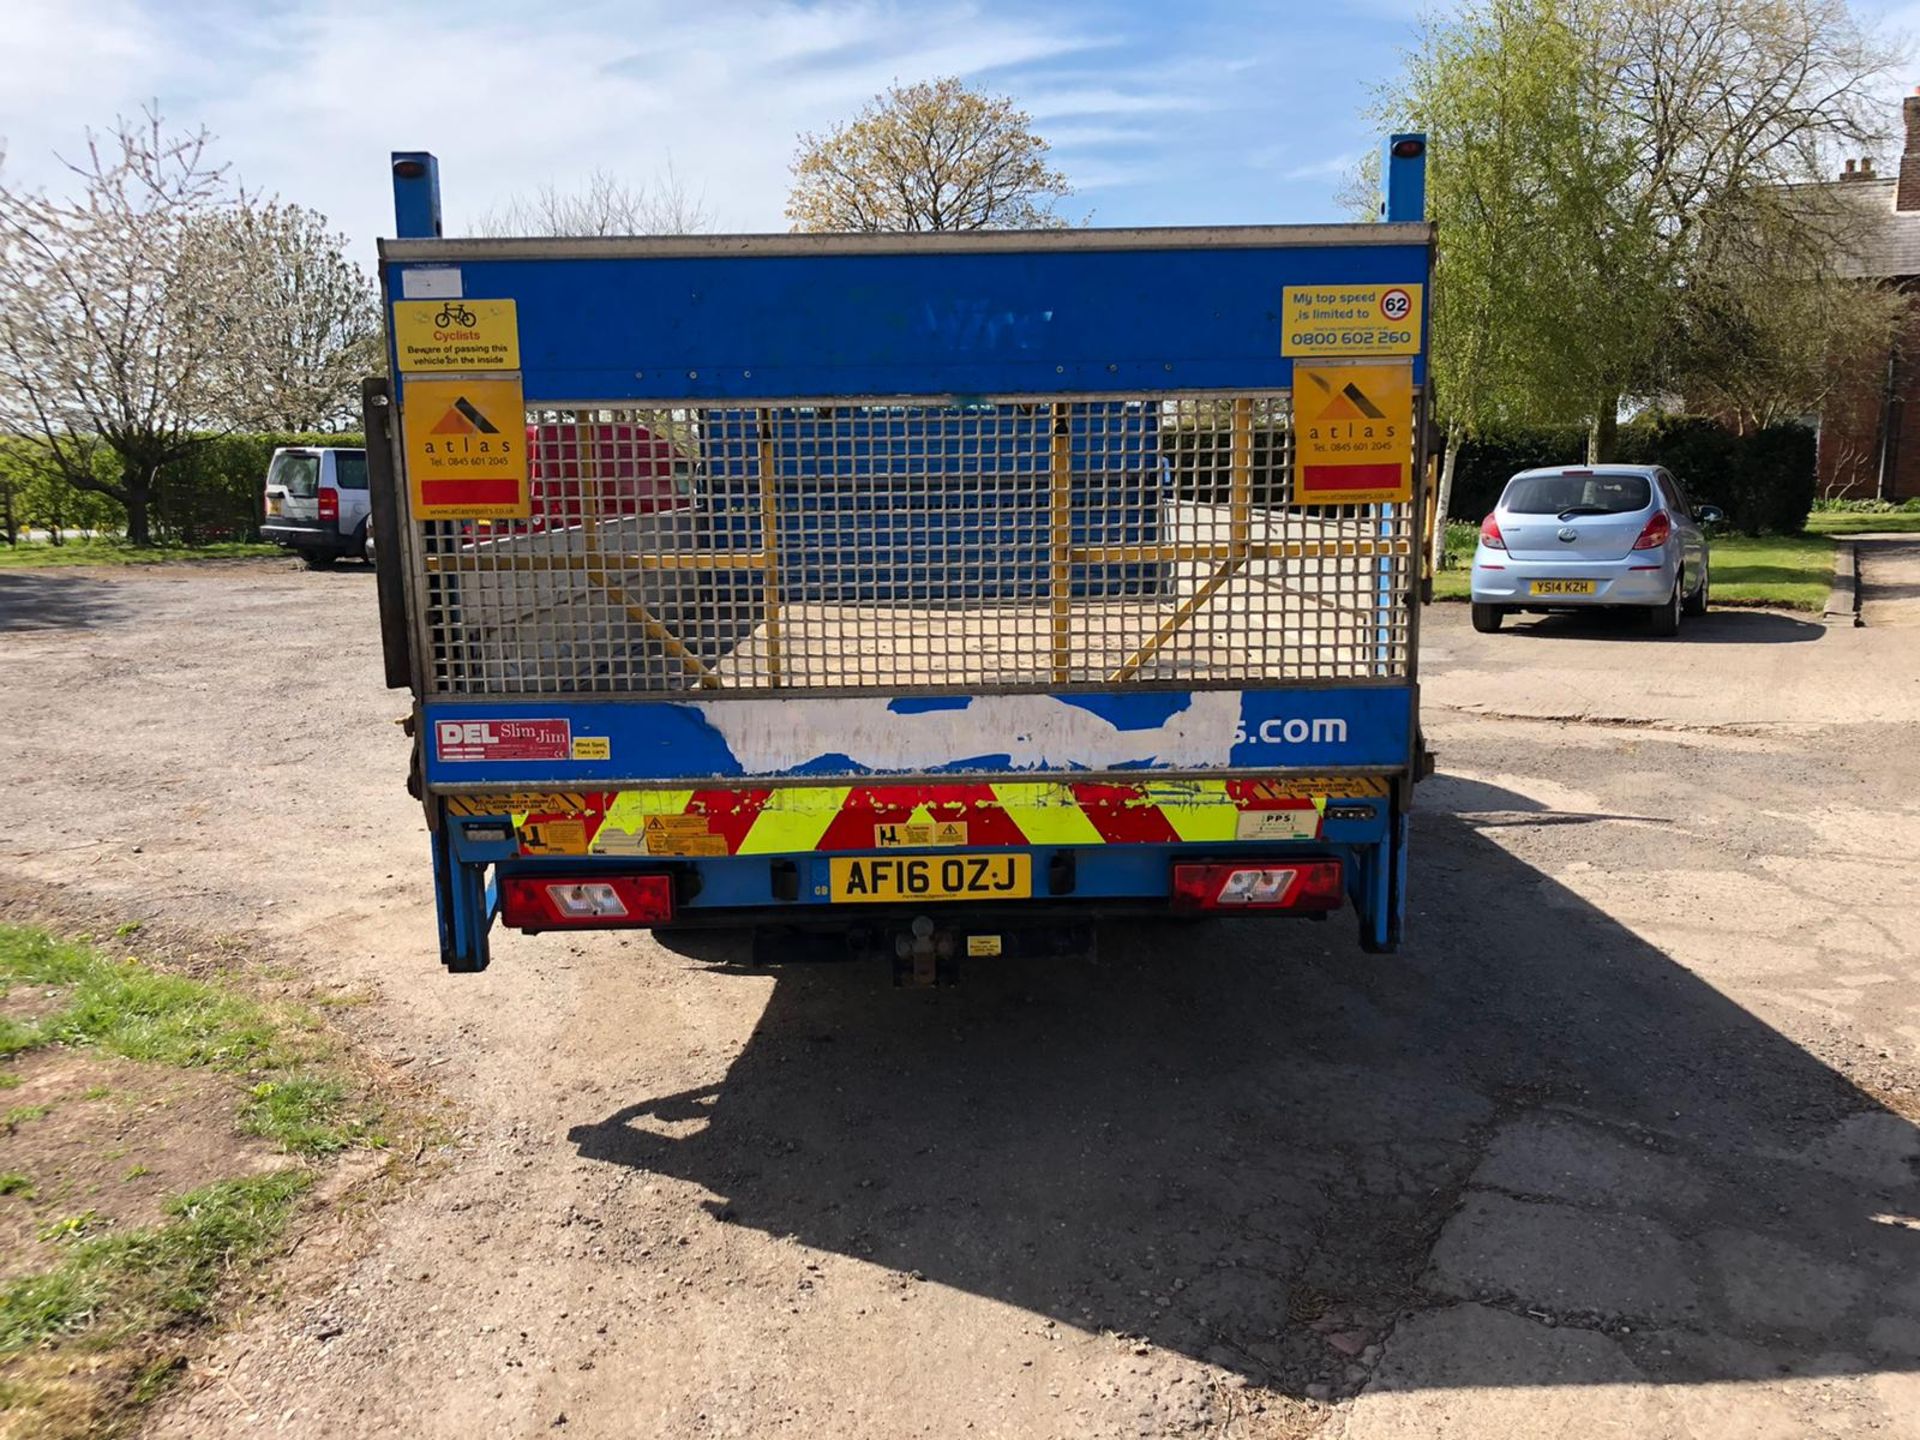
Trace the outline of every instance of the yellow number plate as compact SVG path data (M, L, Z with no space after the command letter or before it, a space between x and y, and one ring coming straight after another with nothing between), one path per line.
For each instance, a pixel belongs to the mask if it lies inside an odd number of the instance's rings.
M1595 593L1595 582L1591 580L1536 580L1531 582L1530 593L1536 596L1565 595L1591 595Z
M1017 899L1031 897L1031 859L1028 855L986 854L921 857L833 858L830 862L831 900L850 903Z

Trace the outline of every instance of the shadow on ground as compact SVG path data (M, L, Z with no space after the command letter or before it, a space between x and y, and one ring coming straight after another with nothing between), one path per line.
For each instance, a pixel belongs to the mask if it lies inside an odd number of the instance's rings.
M1616 610L1565 611L1536 616L1523 614L1508 616L1501 632L1517 637L1550 638L1576 637L1585 639L1633 641L1656 644L1769 644L1814 642L1825 637L1826 625L1779 612L1720 607L1711 609L1707 615L1685 619L1676 638L1662 641L1649 636L1644 621L1636 612Z
M1566 1343L1603 1345L1634 1373L1681 1383L1920 1367L1920 1233L1883 1221L1920 1210L1914 1127L1606 915L1493 844L1461 815L1423 812L1416 824L1416 916L1408 952L1394 959L1363 956L1347 922L1108 926L1098 960L977 966L957 991L893 992L878 966L784 967L759 1025L722 1084L680 1094L640 1097L570 1134L584 1157L695 1181L712 1192L714 1216L1021 1307L1073 1326L1121 1331L1295 1393L1364 1385L1379 1339L1455 1319L1518 1329L1490 1344L1470 1326L1427 1368L1388 1354L1382 1385L1565 1385L1622 1378L1611 1365L1569 1364ZM1519 814L1529 802L1475 786L1471 808Z
M123 618L126 610L120 593L112 583L69 575L0 572L0 633L62 629L94 628Z

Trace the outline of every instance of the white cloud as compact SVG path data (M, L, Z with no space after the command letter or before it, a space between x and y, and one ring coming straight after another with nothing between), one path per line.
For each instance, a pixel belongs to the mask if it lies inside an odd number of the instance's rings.
M877 0L712 0L700 7L659 0L532 5L483 0L452 14L423 0L295 0L268 11L234 0L226 7L163 16L154 0L8 0L9 20L0 30L0 134L8 137L9 170L52 180L51 148L76 149L80 131L156 97L174 122L209 125L244 182L325 211L370 261L373 236L391 230L387 152L426 148L440 155L449 232L456 233L511 194L580 177L597 168L644 181L670 163L724 229L778 229L796 136L834 124L891 82L948 73L976 76L1023 65L1065 61L1108 42L1076 34L1042 14L1000 14L966 2L932 8ZM1179 97L1133 89L1124 95L1077 89L1055 96L1055 115L1167 108Z

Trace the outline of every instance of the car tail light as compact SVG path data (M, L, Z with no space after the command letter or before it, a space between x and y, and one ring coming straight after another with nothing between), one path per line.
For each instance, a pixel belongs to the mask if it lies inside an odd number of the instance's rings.
M1490 548L1505 549L1505 542L1494 515L1490 514L1483 520L1479 535L1480 543Z
M339 496L337 490L322 488L317 493L318 519L325 521L337 521L339 517Z
M670 922L674 914L672 877L664 874L557 877L524 875L505 877L500 886L501 916L507 926L527 930L658 925Z
M1660 548L1666 544L1671 535L1671 521L1667 513L1662 510L1653 514L1634 543L1633 549L1640 550Z
M1338 909L1344 901L1342 863L1331 859L1304 859L1292 861L1260 860L1232 863L1176 864L1173 868L1172 902L1175 908L1190 910L1285 910L1297 912L1322 912Z

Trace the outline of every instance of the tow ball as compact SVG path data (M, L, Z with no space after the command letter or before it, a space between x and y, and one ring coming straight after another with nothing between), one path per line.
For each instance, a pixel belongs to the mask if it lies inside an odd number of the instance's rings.
M909 929L894 934L894 983L898 986L913 985L919 987L956 984L958 980L959 937L951 930L938 929L932 917L923 915L913 919Z

